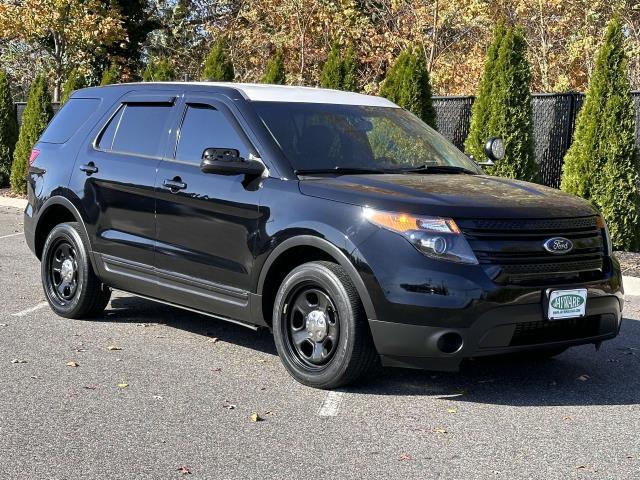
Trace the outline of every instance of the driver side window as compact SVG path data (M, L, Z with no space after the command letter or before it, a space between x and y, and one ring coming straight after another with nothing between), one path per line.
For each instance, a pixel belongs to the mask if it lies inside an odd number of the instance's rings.
M236 131L227 119L224 114L210 105L200 104L188 104L179 132L175 156L176 160L200 165L204 150L208 148L226 148L238 150L243 157L247 158L248 152L246 147Z

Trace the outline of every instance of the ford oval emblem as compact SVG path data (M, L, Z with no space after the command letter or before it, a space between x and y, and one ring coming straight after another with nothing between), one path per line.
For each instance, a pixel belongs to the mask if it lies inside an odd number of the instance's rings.
M568 253L573 250L573 243L568 239L561 237L556 237L548 239L543 243L544 249L553 254L564 254Z

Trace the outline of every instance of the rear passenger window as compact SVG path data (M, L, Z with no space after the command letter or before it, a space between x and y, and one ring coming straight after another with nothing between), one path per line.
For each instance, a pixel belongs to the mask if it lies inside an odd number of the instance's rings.
M227 148L239 150L242 157L247 155L245 144L231 124L220 111L209 105L195 104L190 104L187 108L180 131L180 135L176 151L176 159L192 163L200 163L204 150L208 148Z
M99 143L100 147L109 150L108 144L110 137L113 137L111 148L112 151L148 156L157 157L162 155L162 150L168 131L172 106L167 104L127 104L122 109L122 113L114 117L104 132Z
M124 110L124 106L121 106L116 113L112 118L109 123L106 129L102 133L98 142L98 148L105 150L111 150L113 145L113 141Z
M67 142L93 114L98 108L100 104L100 99L72 98L66 102L62 109L58 112L44 133L40 140L40 142L61 144Z

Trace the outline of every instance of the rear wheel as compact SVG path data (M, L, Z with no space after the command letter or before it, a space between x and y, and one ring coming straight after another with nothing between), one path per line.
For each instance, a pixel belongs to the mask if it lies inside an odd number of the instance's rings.
M375 364L377 356L370 333L366 316L355 288L343 268L336 264L324 261L307 263L296 268L286 277L279 289L275 302L273 316L273 327L276 346L283 364L295 379L308 386L327 389L340 387L356 380L365 374Z
M41 274L45 295L51 307L58 315L68 318L79 318L92 316L100 314L108 304L112 291L100 281L95 274L89 260L86 238L79 224L75 222L70 222L56 225L49 234L44 246L41 264Z

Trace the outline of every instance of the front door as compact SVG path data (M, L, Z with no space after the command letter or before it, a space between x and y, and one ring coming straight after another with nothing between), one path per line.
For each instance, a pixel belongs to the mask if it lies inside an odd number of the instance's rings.
M209 148L237 149L244 158L255 151L231 111L222 103L210 97L187 96L182 105L182 114L177 124L174 150L160 165L156 183L157 198L156 267L161 298L185 306L239 320L249 320L249 279L254 257L255 234L257 227L259 191L247 182L243 175L204 174L200 168L202 153Z

